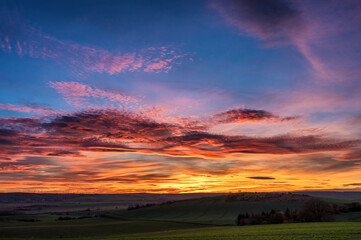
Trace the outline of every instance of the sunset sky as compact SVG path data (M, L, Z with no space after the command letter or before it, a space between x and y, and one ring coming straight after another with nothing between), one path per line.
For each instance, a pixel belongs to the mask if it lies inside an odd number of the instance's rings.
M156 193L321 190L361 190L361 1L357 0L173 0L131 0L127 1L91 0L38 1L0 0L0 192L119 193L149 192Z

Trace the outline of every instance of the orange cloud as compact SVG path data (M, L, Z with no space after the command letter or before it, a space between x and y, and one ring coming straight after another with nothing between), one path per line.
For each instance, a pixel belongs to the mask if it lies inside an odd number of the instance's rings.
M289 174L303 176L316 173L320 176L324 173L340 174L346 172L353 173L361 166L354 152L361 143L359 139L343 139L331 138L325 135L294 134L276 135L271 137L215 134L208 131L207 125L213 126L216 122L209 116L211 122L203 121L204 126L200 129L197 122L191 125L189 121L168 122L155 120L146 115L113 109L97 110L93 108L81 111L65 113L38 118L0 118L0 167L3 171L0 180L7 182L16 180L19 185L28 190L36 189L39 182L45 183L43 191L65 191L69 188L84 192L134 192L141 191L164 192L221 191L237 191L241 189L235 187L239 181L246 181L251 190L282 189L302 190L302 183L285 185L271 182L285 180L280 174ZM251 114L250 119L282 118L266 111L252 110L258 113L269 113L267 114ZM249 176L268 176L276 178L268 181L251 182ZM94 89L85 88L78 91L81 95L90 93L94 95ZM236 113L248 119L248 115L241 111ZM13 189L13 185L7 184L5 189Z
M264 110L259 110L240 108L234 108L236 109L232 109L213 115L211 118L215 121L219 123L234 123L253 122L257 122L270 120L275 121L285 122L293 120L300 118L301 117L280 117L273 114Z

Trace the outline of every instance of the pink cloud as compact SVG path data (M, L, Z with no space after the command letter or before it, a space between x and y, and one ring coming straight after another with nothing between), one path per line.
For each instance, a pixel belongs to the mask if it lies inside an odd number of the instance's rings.
M19 112L32 113L43 115L56 114L60 113L60 111L58 111L48 108L40 106L22 106L10 104L1 104L0 102L0 110L6 110Z
M178 64L182 63L176 60L184 58L189 54L173 55L175 54L175 50L171 50L169 51L167 47L160 47L161 51L160 58L156 58L154 59L150 62L149 63L144 70L144 71L149 72L153 72L158 73L164 71L164 72L168 72L174 67L172 66Z
M6 30L0 34L0 48L5 52L14 53L20 56L27 55L34 58L52 59L56 62L69 65L74 74L78 76L86 76L89 72L104 73L111 75L115 75L124 72L142 71L158 73L167 72L173 68L173 65L181 64L187 54L183 53L177 48L166 46L158 47L154 47L146 49L140 49L136 51L123 53L111 52L102 48L85 46L69 41L62 41L51 36L45 34L33 28L24 25L18 26L5 26L2 27ZM17 28L22 33L15 35L9 34L12 28Z
M268 121L281 122L286 122L298 119L301 117L297 116L294 116L282 117L275 115L272 113L264 110L260 110L241 108L235 108L222 112L218 113L212 116L211 115L212 120L219 124L220 123L234 123L257 122Z
M293 45L302 55L312 67L313 78L322 83L333 82L343 82L357 79L361 72L357 63L361 60L361 57L355 49L361 48L361 35L359 30L361 26L360 15L361 3L355 0L318 2L305 0L306 1L276 1L272 0L263 2L243 0L237 1L233 0L223 1L216 0L211 2L210 6L218 12L231 25L237 28L242 32L258 38L266 42L268 46L281 45Z
M55 89L64 96L68 103L78 105L82 102L91 99L89 98L101 99L120 105L124 107L129 106L127 105L138 103L139 101L137 98L123 94L113 91L108 91L96 88L92 88L91 86L84 84L76 82L49 82L50 87Z
M139 100L137 100L133 97L121 94L115 92L107 91L95 88L93 88L88 85L83 84L76 82L50 82L49 84L51 87L56 89L61 93L67 96L80 97L95 97L102 98L106 99L110 101L131 102L136 102Z
M144 71L149 72L159 71L160 69L167 68L167 65L170 70L171 68L172 67L168 66L168 62L161 60L157 61L159 62L155 62L153 63L148 65Z

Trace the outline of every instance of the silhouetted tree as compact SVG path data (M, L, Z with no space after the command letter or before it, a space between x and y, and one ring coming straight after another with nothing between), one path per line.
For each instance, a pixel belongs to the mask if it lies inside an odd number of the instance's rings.
M275 224L279 224L284 222L284 218L285 218L283 213L281 211L275 212L272 214L271 213L269 219L270 223Z
M349 210L353 212L357 211L361 211L361 206L360 202L352 202L351 204L347 204L345 205L349 206Z
M290 211L288 207L285 212L285 215L286 219L290 219Z
M333 218L334 213L332 205L320 199L315 198L311 198L308 202L307 201L302 211L302 218L307 222L316 222L331 221Z

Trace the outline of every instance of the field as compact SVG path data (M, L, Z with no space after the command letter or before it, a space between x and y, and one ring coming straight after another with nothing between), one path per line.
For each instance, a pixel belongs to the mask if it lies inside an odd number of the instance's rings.
M90 218L85 219L62 221L52 221L33 223L26 223L8 224L5 226L0 224L0 239L48 239L71 238L85 238L94 239L92 238L101 239L111 236L120 236L126 234L166 231L172 230L197 228L202 227L194 224L180 223L149 221L123 221L106 218Z
M143 203L150 199L157 204L160 196L127 196L121 201L114 196L108 198L99 196L82 198L76 202L71 202L74 198L63 201L59 201L35 203L34 202L6 203L0 204L3 213L0 217L0 240L14 239L66 239L111 240L122 239L126 240L145 239L153 240L160 239L194 240L199 239L233 239L352 239L361 239L361 212L352 212L336 215L336 222L324 223L304 223L269 225L247 226L234 226L238 213L258 213L263 211L293 209L303 207L303 202L274 200L264 201L230 201L224 196L218 196L189 199L185 199L181 197L169 196L164 200L178 201L130 210L123 209L125 204L130 199L138 199L137 203ZM341 204L349 201L326 198L328 202ZM4 209L16 209L10 214L5 214Z
M272 209L285 211L287 207L290 209L296 209L302 207L303 203L299 202L266 201L242 201L228 202L225 200L225 196L220 196L216 197L213 197L180 201L170 204L166 204L159 206L147 207L118 213L117 216L123 219L138 220L149 220L170 221L205 224L218 225L234 225L238 214L241 213L259 213L263 211L267 212Z
M101 225L93 225L94 230L89 232L90 228L84 225L85 228L78 230L71 235L66 236L49 234L49 232L43 232L42 239L58 239L62 237L69 239L98 240L155 240L159 239L170 240L201 240L205 239L214 240L234 240L238 239L257 240L279 240L283 239L292 240L304 240L302 239L321 240L327 239L336 240L357 240L361 238L361 223L346 222L342 223L335 222L329 223L299 223L291 224L269 225L248 226L214 227L180 230L181 227L176 230L163 230L157 229L161 232L136 234L134 232L141 231L143 227L150 227L159 226L164 224L165 228L169 227L168 223L157 222L159 223L148 226L149 222L135 222L130 229L134 231L133 233L129 232L123 232L120 228L118 233L113 231L108 234L104 235L105 231L111 230ZM39 239L38 237L22 236L26 233L21 233L25 228L18 229L19 234L11 237L7 236L0 239L17 239ZM64 224L70 228L64 232L76 230ZM40 230L36 228L32 228L33 233ZM113 225L114 229L120 225Z
M361 223L298 223L296 224L266 225L234 227L221 227L207 228L195 230L183 231L179 231L164 233L149 234L145 235L143 234L131 236L126 236L122 238L108 238L111 239L117 239L132 240L136 239L140 240L145 239L149 240L164 239L173 240L177 239L192 240L200 240L204 239L215 240L234 240L238 239L257 240L278 240L282 239L297 240L311 239L314 240L318 239L322 240L329 239L338 239L349 240L353 239L357 240L361 238Z

